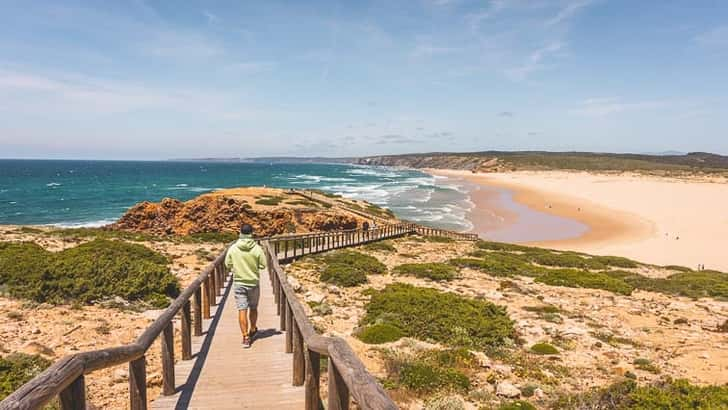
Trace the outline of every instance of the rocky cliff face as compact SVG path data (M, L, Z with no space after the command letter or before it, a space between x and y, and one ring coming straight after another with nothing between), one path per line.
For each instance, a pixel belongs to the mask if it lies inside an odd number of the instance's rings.
M299 196L283 190L250 188L214 192L185 202L174 199L167 198L158 203L142 202L132 207L115 223L109 226L110 229L144 232L163 235L177 234L182 235L207 232L237 231L242 223L250 223L258 236L299 232L306 232L356 228L361 226L365 218L352 213L341 207L306 200Z
M416 168L451 169L479 171L484 172L491 170L496 170L499 162L497 158L490 158L468 155L432 154L433 155L423 154L421 155L411 155L379 156L359 158L355 161L362 165L393 166Z

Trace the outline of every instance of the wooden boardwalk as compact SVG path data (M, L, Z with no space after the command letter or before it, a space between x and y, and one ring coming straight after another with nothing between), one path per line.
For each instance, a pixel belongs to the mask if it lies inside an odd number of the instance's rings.
M175 367L178 392L171 396L161 396L151 403L151 409L299 409L304 408L304 386L292 386L292 356L285 353L285 334L279 331L280 320L276 313L276 306L267 272L261 272L261 293L258 326L260 333L250 349L243 349L234 297L228 285L211 320L205 321L206 332L200 337L193 338L193 348L194 360L178 362Z

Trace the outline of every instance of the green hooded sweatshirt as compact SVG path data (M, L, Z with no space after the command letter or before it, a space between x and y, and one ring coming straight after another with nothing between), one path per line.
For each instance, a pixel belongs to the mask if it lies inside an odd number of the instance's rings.
M251 235L240 235L240 237L228 250L225 260L225 266L233 272L233 279L234 283L248 287L256 287L259 283L260 271L266 268L266 259L263 250L253 239Z

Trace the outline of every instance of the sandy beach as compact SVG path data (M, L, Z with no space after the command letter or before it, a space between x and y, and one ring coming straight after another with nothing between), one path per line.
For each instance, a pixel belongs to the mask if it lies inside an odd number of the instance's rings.
M520 241L558 249L568 249L597 254L625 256L645 262L664 265L675 264L695 268L702 263L706 269L728 270L728 258L724 254L728 240L728 181L717 179L680 179L629 174L617 175L603 175L580 172L548 171L473 174L467 171L443 170L426 170L433 174L464 180L478 185L471 195L476 206L470 216L476 232L487 238L494 229L503 229L518 220L519 214L499 203L494 196L498 190L510 192L514 201L534 211L579 222L587 227L584 231L565 239L556 236L554 240Z

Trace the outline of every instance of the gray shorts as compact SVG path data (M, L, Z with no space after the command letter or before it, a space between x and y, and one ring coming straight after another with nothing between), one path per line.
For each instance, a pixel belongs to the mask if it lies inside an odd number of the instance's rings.
M251 287L247 287L239 284L234 284L233 287L237 308L238 310L257 309L258 304L260 296L260 286Z

